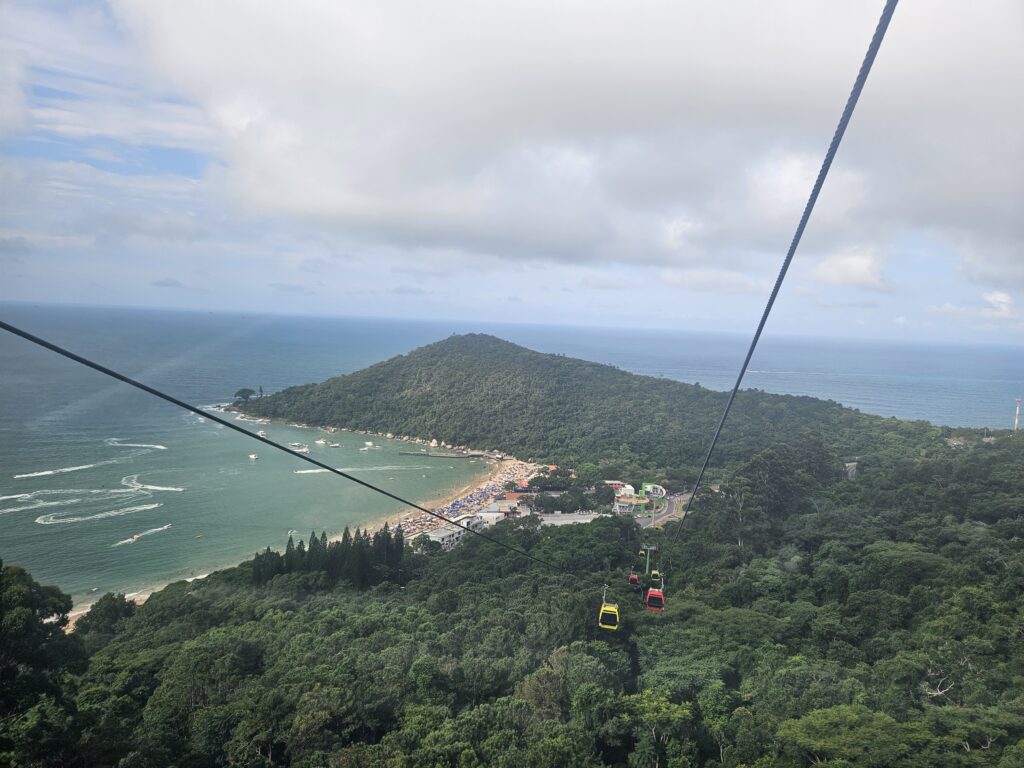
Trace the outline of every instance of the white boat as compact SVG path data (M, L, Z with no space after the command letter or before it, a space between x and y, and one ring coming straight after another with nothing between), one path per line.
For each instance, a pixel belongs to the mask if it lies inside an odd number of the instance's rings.
M267 437L267 433L263 430L259 430L256 434L260 437Z
M252 461L256 461L260 457L255 453L251 453L248 458Z
M339 443L333 442L329 443L328 442L328 447L337 448L341 447Z
M305 454L309 454L310 450L308 446L303 446L296 449L295 450L296 453Z
M293 442L289 443L290 447L298 449L303 447L303 444L298 442Z
M371 441L366 441L368 442L364 442L364 445L368 447L373 447L374 445L375 444Z
M361 452L366 452L370 449L366 447L362 447L358 449Z
M326 445L327 441L324 439L317 439L314 444L322 445Z

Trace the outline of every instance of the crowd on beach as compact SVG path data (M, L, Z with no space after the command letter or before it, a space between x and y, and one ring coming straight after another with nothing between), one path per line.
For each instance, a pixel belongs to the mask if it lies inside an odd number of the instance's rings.
M518 486L525 483L538 472L539 466L518 460L506 460L491 476L485 483L437 508L435 512L448 520L452 520L464 515L474 514L484 510L503 493L507 483L511 482ZM444 521L426 513L420 513L404 517L400 522L406 541L418 535L444 525Z

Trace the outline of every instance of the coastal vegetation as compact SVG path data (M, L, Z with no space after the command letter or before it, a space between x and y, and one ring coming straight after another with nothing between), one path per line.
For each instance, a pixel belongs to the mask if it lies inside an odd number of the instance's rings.
M330 543L322 532L200 580L171 584L137 607L120 595L105 595L65 634L71 599L14 565L0 564L0 766L369 766L385 768L479 767L780 768L875 766L1014 768L1024 760L1024 438L869 417L830 403L749 392L727 431L725 459L685 520L647 531L627 517L600 517L585 526L541 526L536 516L507 520L446 553L415 550L397 531L357 532ZM323 424L424 435L483 447L532 451L559 464L531 484L555 505L602 504L608 492L600 480L613 473L634 484L655 472L686 477L708 437L689 422L713 423L720 394L533 352L486 337L456 337L384 364L397 381L358 374L256 400L246 410ZM666 611L648 612L626 582L643 543L657 546L654 564L666 578ZM615 632L596 626L605 584L623 619ZM394 411L359 412L373 386ZM856 473L843 465L855 450ZM630 398L640 404L619 419ZM482 354L477 366L458 357Z
M297 386L240 405L247 414L318 425L419 436L481 449L499 449L525 459L573 465L592 464L606 477L628 474L630 470L656 471L668 479L692 480L725 404L726 394L677 381L634 375L613 367L556 355L539 353L485 334L457 335L358 371L320 383ZM726 466L777 444L812 438L847 458L886 448L898 456L938 445L952 433L925 422L907 422L865 414L828 401L748 390L740 393L715 458Z
M720 491L701 494L687 520L651 534L667 584L667 611L647 613L625 583L643 533L628 519L602 518L587 525L540 529L532 519L508 521L491 530L494 536L556 566L547 568L493 543L473 538L448 554L404 554L402 580L360 584L304 568L254 579L260 557L201 581L171 585L134 610L119 596L104 597L68 637L59 630L71 601L10 565L2 570L4 709L0 716L0 760L9 765L130 766L712 766L786 768L809 766L1019 766L1024 756L1024 441L1005 434L991 442L977 441L939 455L868 464L852 481L835 475L835 455L783 444L751 455L724 478ZM619 632L597 629L596 612L605 583L624 614Z

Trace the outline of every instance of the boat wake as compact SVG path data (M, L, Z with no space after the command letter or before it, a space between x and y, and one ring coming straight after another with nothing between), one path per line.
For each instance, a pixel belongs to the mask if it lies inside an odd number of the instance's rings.
M104 488L46 489L30 492L0 496L0 515L59 507L69 508L42 514L34 521L42 525L66 524L126 515L150 510L163 505L159 501L148 502L158 493L183 492L184 487L152 485L140 482L138 473L121 478L121 488Z
M156 450L167 450L166 446L158 444L130 443L116 437L104 439L103 444L109 447L135 449L116 457L92 463L18 474L14 475L12 479L27 479L51 476L87 470L102 466L123 463Z
M137 534L135 534L128 538L117 542L111 545L113 547L123 546L124 545L134 543L142 537L167 530L171 527L171 523L160 527L150 529Z
M123 459L113 459L105 461L82 465L18 474L13 476L14 479L22 479L42 477L79 471L90 469L100 466L119 463Z
M383 466L359 467L343 467L335 468L339 471L350 473L362 472L379 471L419 470L432 468L428 466L397 465L387 465ZM309 469L293 470L293 474L312 474L329 472L329 470L320 468L318 469Z
M113 447L120 447L137 448L157 450L167 450L166 446L159 444L147 444L123 442L123 439L119 438L108 438L103 442L107 445Z
M110 510L91 515L78 517L65 517L60 513L54 513L46 514L36 518L35 522L44 525L73 523L126 515L151 510L162 506L162 503L151 503L153 504L140 505Z

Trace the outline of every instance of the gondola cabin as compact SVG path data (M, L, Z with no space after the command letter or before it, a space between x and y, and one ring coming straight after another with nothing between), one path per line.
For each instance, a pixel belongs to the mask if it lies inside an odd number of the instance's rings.
M638 574L631 572L628 577L628 582L631 588L635 590L639 590L640 586L640 582Z
M664 594L662 589L652 588L648 590L645 600L645 605L648 610L660 612L664 610L665 604Z
M603 602L599 614L598 626L603 629L610 630L617 630L619 626L620 620L618 605L614 603Z
M651 571L650 576L650 582L652 586L660 586L662 582L662 578L659 570L656 569Z

